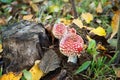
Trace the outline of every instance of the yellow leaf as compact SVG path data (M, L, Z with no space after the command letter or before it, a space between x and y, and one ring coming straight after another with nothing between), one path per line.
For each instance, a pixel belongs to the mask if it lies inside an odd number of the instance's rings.
M82 26L88 30L91 30L96 29L88 26L87 26Z
M89 13L82 13L81 17L87 22L85 23L91 23L89 22L93 20L93 15Z
M75 24L81 28L83 28L84 27L82 21L78 19L74 19L73 22Z
M73 20L68 20L64 18L61 18L60 21L61 22L65 24L66 25L70 25L72 21Z
M55 5L51 5L49 8L49 12L51 13L54 12L58 12L60 10L59 6Z
M33 16L34 15L31 14L23 16L23 20L31 20Z
M99 36L106 36L105 28L104 30L103 28L99 26L99 27L90 31L90 33L93 33Z
M34 66L30 69L31 75L32 73L32 80L40 80L40 78L45 74L43 72L39 67L40 60L36 60Z
M87 38L89 42L93 39L90 38L90 36L86 35Z
M0 80L20 80L21 76L22 78L22 73L17 74L12 72L8 72L10 73L5 74L0 77Z
M102 6L100 1L96 9L97 14L98 13L102 13L103 11Z
M118 31L119 22L120 18L120 10L119 10L117 11L116 11L112 19L111 23L112 29L112 33L110 38L111 40Z
M2 44L0 44L0 52L2 52L3 51Z
M69 2L69 0L63 0L63 2Z

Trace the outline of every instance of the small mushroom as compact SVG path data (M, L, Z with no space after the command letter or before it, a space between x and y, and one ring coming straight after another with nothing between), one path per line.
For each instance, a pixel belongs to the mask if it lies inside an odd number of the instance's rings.
M68 28L68 33L62 37L62 39L60 41L59 48L60 46L60 51L63 55L68 56L68 62L76 63L77 61L77 56L80 56L80 53L83 49L84 42L82 38L82 37L77 34L76 35L76 30L74 28L70 28L69 30Z
M67 33L67 27L62 23L57 23L59 24L55 24L53 27L52 32L55 37L55 38L60 39L64 36L63 35Z

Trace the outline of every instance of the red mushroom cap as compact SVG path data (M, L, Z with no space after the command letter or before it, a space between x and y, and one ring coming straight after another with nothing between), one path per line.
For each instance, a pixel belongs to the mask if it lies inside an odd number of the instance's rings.
M53 27L52 32L55 37L59 39L61 39L66 32L67 34L67 27L62 23L57 23L59 24L55 24Z
M72 56L76 55L79 56L81 51L83 50L84 41L82 40L84 39L80 38L82 37L76 34L76 30L73 28L68 30L69 32L61 39L60 44L59 43L61 53L69 57L69 56L74 55Z

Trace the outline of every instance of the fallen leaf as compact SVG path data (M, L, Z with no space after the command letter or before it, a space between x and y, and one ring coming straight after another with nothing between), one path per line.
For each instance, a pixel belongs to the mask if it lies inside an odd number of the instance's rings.
M96 9L97 14L98 13L102 13L103 11L101 2L100 1Z
M103 29L103 28L99 26L98 28L97 26L97 28L90 31L90 33L93 33L99 36L104 36L105 38L106 34L105 29Z
M21 76L22 78L22 73L17 74L12 72L8 72L10 73L5 74L0 77L0 80L20 80Z
M51 5L49 8L49 12L51 13L54 12L58 12L60 10L59 6L55 5Z
M116 69L115 72L116 76L120 78L120 69Z
M87 23L91 23L89 22L93 20L93 15L89 13L82 13L81 18L83 18L86 22Z
M93 40L89 37L91 36L86 35L86 36L89 42L90 41Z
M67 74L67 70L65 69L61 69L61 71L58 75L58 76L51 80L57 80L55 79L60 80L64 80L64 78L65 78Z
M79 27L82 28L84 27L82 21L79 19L74 19L73 22L75 24Z
M90 9L95 10L96 6L94 1L90 3L89 6Z
M31 14L23 16L23 20L28 20L28 21L32 20L33 15Z
M41 61L39 66L41 70L45 73L49 73L49 72L54 70L59 67L60 61L58 56L55 52L55 51L51 49L47 51L44 55L44 56Z
M60 22L64 23L66 25L70 25L72 22L72 20L68 20L65 18L60 18Z
M118 31L119 22L120 18L120 10L118 10L118 12L117 10L112 18L111 24L112 28L112 33L110 39L112 39Z
M116 47L117 43L117 39L115 39L111 38L113 39L108 39L107 41L110 45L111 46Z
M82 26L88 30L91 30L96 29L91 27L86 26Z
M32 8L35 12L38 12L39 10L38 6L31 1L29 3Z
M106 49L103 45L98 43L97 45L97 49L100 50L104 50L105 52Z
M53 18L53 16L49 15L45 17L45 21L46 20Z
M117 65L112 65L114 71L117 78L120 78L120 66L119 68L120 65L118 64L119 65L115 64Z
M27 3L27 4L31 1L29 0L23 0L23 3Z
M69 0L63 0L63 2L69 2Z
M0 44L0 53L3 51L2 44Z
M6 20L4 18L0 18L0 25L5 25L6 24Z
M32 0L34 4L35 3L39 3L45 1L43 0Z
M43 71L39 68L40 60L36 60L34 65L30 70L30 71L32 75L32 80L38 80L44 75Z

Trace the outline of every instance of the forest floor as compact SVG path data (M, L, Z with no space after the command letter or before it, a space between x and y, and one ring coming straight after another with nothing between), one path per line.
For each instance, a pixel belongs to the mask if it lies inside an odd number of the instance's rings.
M48 71L46 74L43 70L43 72L39 72L35 67L34 70L38 73L36 80L89 80L119 80L120 74L120 68L119 64L120 60L118 58L118 54L120 50L118 48L119 45L117 44L119 39L119 30L120 24L119 26L120 18L120 0L99 0L101 1L95 0L44 0L0 0L0 28L1 30L5 27L26 20L26 21L35 22L36 24L41 23L43 24L46 31L47 31L46 36L47 34L50 41L50 44L49 49L51 49L55 52L50 52L57 55L59 59L58 62L60 62L59 67L54 65L52 70ZM77 57L77 63L67 62L68 58L67 56L63 55L59 48L60 46L60 40L55 37L52 31L53 27L56 23L61 23L68 27L69 28L74 28L79 36L81 36L84 42L83 49L80 53L80 56ZM16 73L11 72L5 73L3 71L4 68L2 63L1 63L0 64L1 68L0 69L0 76L1 76L0 80L32 80L32 78L30 78L31 74L29 70L30 69L24 70L17 76L16 77ZM2 37L0 37L0 53L1 51L0 57L0 61L2 62L2 53L5 49L1 46L3 45L2 41ZM51 60L50 64L54 64ZM32 66L31 65L31 70L34 66L36 65ZM32 77L36 77L35 75L32 75ZM49 61L49 57L48 55L48 59ZM41 60L44 61L44 59ZM46 63L47 64L50 62Z

